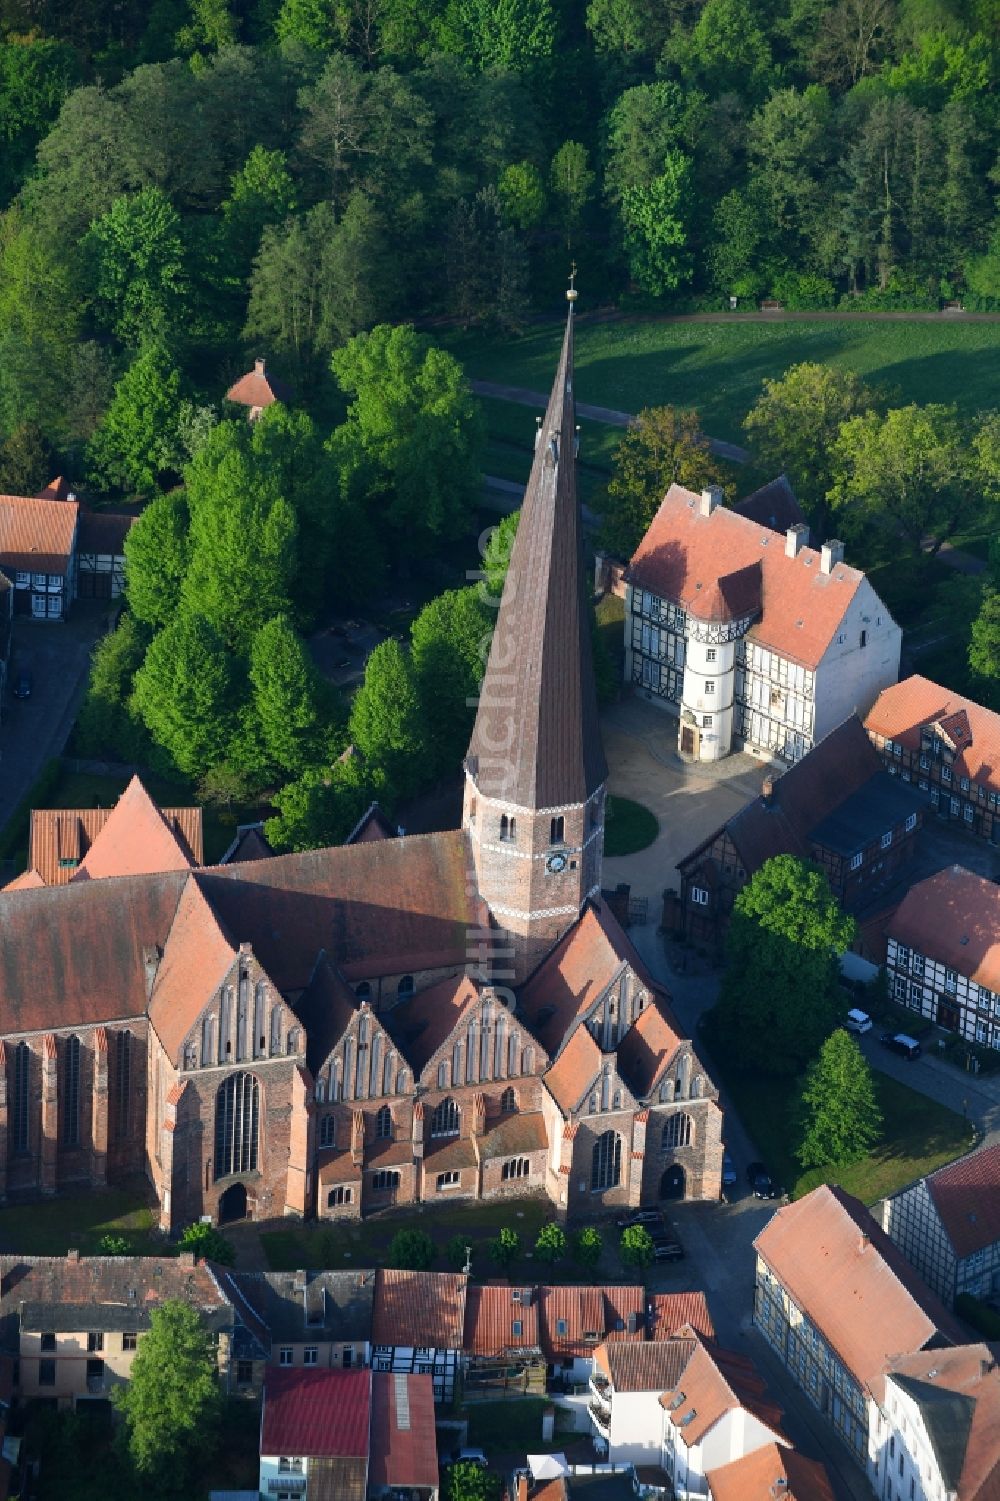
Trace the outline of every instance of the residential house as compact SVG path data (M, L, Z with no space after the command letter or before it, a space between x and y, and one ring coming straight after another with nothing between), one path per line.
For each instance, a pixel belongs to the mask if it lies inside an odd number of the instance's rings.
M661 1462L663 1443L663 1412L659 1405L662 1392L674 1387L692 1356L697 1342L693 1335L657 1341L599 1345L594 1352L593 1368L589 1383L591 1395L589 1409L592 1430L600 1453L614 1464L631 1463L637 1466L658 1466Z
M16 1394L25 1399L45 1398L64 1408L107 1397L114 1387L128 1380L134 1356L151 1324L151 1314L167 1300L181 1300L196 1308L215 1342L220 1379L229 1393L259 1390L266 1353L250 1329L240 1320L212 1268L185 1252L176 1257L82 1257L72 1250L64 1257L34 1257L10 1255L0 1256L0 1348L17 1362Z
M376 1272L371 1340L373 1370L432 1375L435 1401L451 1401L462 1362L463 1338L468 1280L464 1274L437 1273L383 1269Z
M901 631L862 572L845 564L841 542L826 542L819 552L808 546L808 528L800 523L788 528L784 540L767 526L722 505L722 491L715 486L697 495L674 483L631 560L626 578L625 676L652 701L679 717L677 748L685 760L714 761L739 748L788 762L796 761L853 712L866 713L881 690L898 679Z
M912 887L892 914L887 927L887 971L890 994L899 1003L971 1042L1000 1048L1000 886L959 866L950 866Z
M259 1494L270 1501L366 1501L370 1441L372 1373L368 1370L270 1370L265 1379L261 1420Z
M956 1160L881 1201L878 1207L882 1228L924 1280L950 1307L963 1292L982 1299L1000 1295L1000 1146L989 1146Z
M795 1381L840 1436L881 1495L885 1484L878 1468L878 1454L868 1436L877 1430L879 1412L884 1408L886 1374L898 1357L962 1342L962 1332L937 1296L926 1286L860 1201L835 1186L824 1185L777 1211L754 1242L757 1253L755 1323Z
M931 804L942 819L950 820L980 838L1000 846L1000 715L917 674L883 689L866 718L866 728L889 771L927 791Z
M679 908L664 918L693 942L719 946L739 891L768 859L783 853L814 861L824 870L836 899L850 912L874 902L904 875L911 861L922 822L925 795L887 775L857 716L851 715L783 774L767 776L761 793L678 862L681 881Z
M76 877L40 890L34 876L0 894L0 1072L6 1076L9 1130L0 1154L0 1191L52 1193L71 1183L102 1183L143 1171L153 1186L167 1233L200 1218L357 1217L392 1204L544 1194L559 1217L587 1219L668 1198L716 1199L720 1188L722 1115L714 1082L601 895L607 766L602 752L583 590L582 533L576 487L572 310L530 477L467 756L461 828L268 857L255 838L209 870L191 864L161 819L155 833L169 854L132 852L114 880L95 879L99 838L87 852L79 826L55 860ZM76 502L29 501L52 518L67 518ZM517 728L508 753L497 755L513 713Z
M267 407L277 401L288 405L294 394L291 386L268 371L263 358L256 358L253 370L244 375L226 391L226 400L247 407L249 422L254 423Z
M125 540L138 518L134 515L91 510L82 505L80 509L76 553L76 592L79 599L117 600L123 597L125 588Z
M899 1358L886 1375L886 1395L876 1439L878 1470L884 1477L884 1488L877 1493L886 1501L990 1501L1000 1493L1000 1377L995 1346L974 1344L951 1349L920 1352Z
M369 1365L376 1275L372 1268L347 1271L246 1272L218 1269L218 1281L241 1317L255 1332L271 1363L282 1368L321 1368L348 1369Z
M834 1501L834 1495L825 1466L819 1461L808 1459L785 1444L769 1443L742 1457L709 1470L706 1475L709 1501L776 1501L780 1497L784 1501Z
M14 583L14 614L29 614L33 619L55 621L65 618L76 593L76 556L79 507L74 498L55 505L50 500L6 495L0 497L0 568Z
M368 1480L369 1501L390 1501L402 1492L412 1501L437 1501L439 1480L433 1385L430 1375L376 1372L372 1376L371 1441Z

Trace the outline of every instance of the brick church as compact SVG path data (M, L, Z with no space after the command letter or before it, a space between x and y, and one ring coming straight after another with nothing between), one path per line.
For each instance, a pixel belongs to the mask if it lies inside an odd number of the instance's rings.
M165 1231L200 1218L357 1217L390 1204L544 1192L559 1215L576 1217L673 1198L716 1198L720 1188L722 1118L716 1089L655 983L600 896L607 771L596 712L575 478L572 299L561 356L537 445L466 762L462 828L402 838L375 820L345 846L274 857L261 839L243 839L225 864L205 868L194 810L159 810L136 780L115 809L88 823L83 815L37 812L38 860L0 899L0 1193L8 1197L100 1186L142 1172L153 1182Z

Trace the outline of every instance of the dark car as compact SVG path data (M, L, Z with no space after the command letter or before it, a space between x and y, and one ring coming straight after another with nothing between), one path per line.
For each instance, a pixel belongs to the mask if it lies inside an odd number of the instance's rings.
M758 1161L749 1163L747 1170L747 1180L755 1197L762 1199L773 1199L780 1196L781 1190L774 1181L765 1164Z
M14 697L18 699L27 699L32 696L33 688L33 674L26 669L21 669L15 675L12 690Z
M673 1237L660 1238L654 1239L653 1261L677 1261L684 1259L685 1253L682 1244Z
M886 1032L881 1035L881 1044L905 1058L912 1060L920 1057L922 1050L920 1043L907 1034Z
M662 1217L659 1211L651 1209L633 1211L616 1217L615 1224L617 1228L624 1229L636 1225L642 1225L648 1227L662 1224Z
M721 1182L724 1188L730 1188L735 1186L738 1181L738 1176L731 1156L727 1149L723 1151L723 1161Z

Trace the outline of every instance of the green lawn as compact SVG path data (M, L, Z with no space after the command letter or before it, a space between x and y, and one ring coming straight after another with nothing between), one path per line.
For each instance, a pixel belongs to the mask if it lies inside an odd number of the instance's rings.
M524 484L528 477L534 448L535 418L541 412L523 405L492 398L481 398L481 404L487 421L487 447L482 466L486 473ZM610 476L614 455L624 430L594 421L581 421L581 445L578 466L578 487L583 504L591 504L605 487Z
M965 1153L974 1144L970 1127L961 1116L875 1070L873 1075L884 1119L883 1139L871 1156L850 1166L802 1171L792 1154L798 1135L795 1117L797 1090L794 1081L744 1073L716 1052L712 1056L718 1074L746 1128L774 1176L797 1199L824 1181L839 1184L868 1205Z
M630 411L649 405L672 403L696 406L710 435L742 443L742 419L757 398L763 378L779 376L792 364L812 360L854 370L903 402L955 401L968 411L1000 406L1000 362L996 358L997 328L992 324L908 320L882 321L753 323L731 322L723 316L715 323L666 323L631 320L592 324L582 317L576 331L575 354L578 400ZM549 391L564 327L561 321L533 329L521 337L474 334L456 335L447 342L472 377ZM527 413L529 434L534 425L533 414ZM584 433L585 451L591 441Z
M493 1452L545 1453L563 1450L566 1442L566 1434L556 1433L551 1441L542 1441L542 1415L549 1402L541 1397L516 1396L503 1400L487 1402L470 1402L463 1410L463 1416L468 1419L468 1445L483 1448L489 1456Z
M659 824L654 814L642 804L623 797L609 795L606 819L604 853L610 857L619 857L636 853L652 844L659 834Z
M0 1212L0 1249L26 1254L62 1256L71 1248L77 1248L84 1254L96 1254L101 1237L112 1232L126 1236L134 1254L175 1254L176 1249L156 1234L157 1217L148 1185L139 1182L133 1189L119 1188L70 1194L48 1201L8 1205Z

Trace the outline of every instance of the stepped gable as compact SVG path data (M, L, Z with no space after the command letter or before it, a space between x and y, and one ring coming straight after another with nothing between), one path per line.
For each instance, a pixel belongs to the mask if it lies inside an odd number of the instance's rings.
M191 875L185 884L156 975L149 1006L149 1018L168 1056L176 1061L185 1038L206 1004L235 963L240 946L227 934L201 889L198 877Z
M466 964L467 932L482 927L485 915L471 881L467 837L456 830L360 845L335 847L206 869L198 875L204 892L237 941L250 940L259 961L282 992L301 990L310 982L320 948L347 981Z
M655 999L650 999L618 1044L617 1061L619 1074L637 1100L648 1098L653 1092L661 1076L671 1063L681 1045L683 1034L671 1013Z
M109 810L80 864L69 878L74 881L186 869L202 861L202 810L198 808L161 812L137 776L133 777L113 809Z
M294 1009L305 1029L307 1044L306 1063L315 1077L352 1020L358 1005L354 993L330 963L325 954L321 951L308 986L296 1002Z
M445 979L415 994L412 998L397 1005L380 1018L399 1050L413 1069L415 1081L440 1047L458 1024L479 1002L479 992L474 982L465 974Z
M672 484L629 565L628 578L632 584L676 603L700 620L727 620L760 612L747 637L812 670L819 665L865 575L840 561L827 573L822 573L820 551L803 546L794 558L787 555L781 536L725 506L715 506L710 515L702 515L700 497L680 485Z
M146 958L166 944L187 873L171 872L0 893L0 1035L95 1024L145 1015L147 1009Z
M518 807L536 809L582 804L607 780L607 772L598 723L587 602L583 592L582 530L575 478L577 440L573 383L573 308L571 303L558 369L538 438L481 691L466 766L481 794Z

